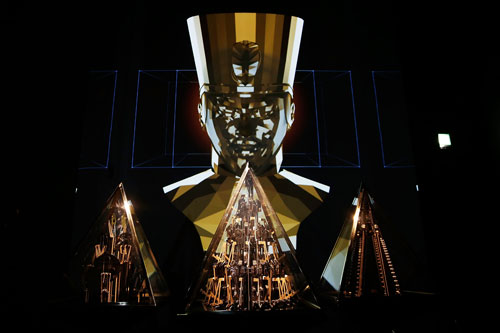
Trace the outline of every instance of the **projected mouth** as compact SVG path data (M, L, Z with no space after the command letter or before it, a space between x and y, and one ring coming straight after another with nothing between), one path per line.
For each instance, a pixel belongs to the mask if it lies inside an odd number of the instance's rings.
M207 126L209 134L218 152L225 162L236 170L242 167L248 162L253 163L254 167L266 168L272 160L272 155L276 153L281 142L279 136L283 131L279 131L281 124L280 120L285 111L279 106L283 106L279 98L272 98L263 94L252 94L246 99L238 95L230 94L228 95L206 95L210 98L209 103L210 117L213 121L213 127ZM279 142L275 142L277 133Z
M233 137L229 139L229 143L228 147L230 152L241 158L248 158L257 155L263 156L262 152L265 150L266 145L259 140L255 138L245 138Z

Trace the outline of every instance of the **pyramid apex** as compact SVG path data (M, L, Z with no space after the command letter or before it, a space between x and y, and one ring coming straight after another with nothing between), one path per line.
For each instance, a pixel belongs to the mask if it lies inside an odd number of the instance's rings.
M133 205L128 201L121 181L107 201L101 213L80 245L71 263L71 277L80 290L84 303L120 305L148 305L155 306L169 294L167 284L160 270L141 225L133 213Z
M393 296L401 294L400 286L389 254L387 242L383 239L381 230L374 218L373 206L374 202L370 194L361 184L356 202L348 210L345 221L320 279L325 281L342 297L358 297L366 295ZM373 249L376 257L369 257L366 249Z
M267 197L258 178L254 176L252 169L247 163L209 246L203 261L201 274L191 289L187 310L192 311L198 309L205 311L256 311L294 309L307 307L318 308L313 294L295 256L295 250L270 202Z

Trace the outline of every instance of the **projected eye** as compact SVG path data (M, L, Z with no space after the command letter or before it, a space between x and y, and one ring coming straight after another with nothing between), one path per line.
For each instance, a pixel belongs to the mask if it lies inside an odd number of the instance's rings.
M249 70L248 68L249 75L254 76L255 76L258 68L259 62L254 62L249 65Z
M234 64L232 65L233 67L233 71L236 76L241 76L242 74L242 67L243 66Z

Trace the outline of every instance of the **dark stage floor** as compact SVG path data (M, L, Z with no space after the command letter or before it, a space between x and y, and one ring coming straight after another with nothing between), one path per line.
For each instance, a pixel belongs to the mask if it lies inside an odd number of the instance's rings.
M466 326L470 318L466 315L459 315L455 309L447 300L432 294L413 294L407 293L395 299L367 298L340 304L324 302L321 310L301 311L288 311L218 314L209 313L177 314L173 305L168 303L155 307L87 306L69 301L56 301L49 304L35 304L15 309L20 311L8 318L15 320L19 328L28 327L34 329L85 331L109 331L121 332L140 331L201 332L248 331L273 332L384 332L467 332Z

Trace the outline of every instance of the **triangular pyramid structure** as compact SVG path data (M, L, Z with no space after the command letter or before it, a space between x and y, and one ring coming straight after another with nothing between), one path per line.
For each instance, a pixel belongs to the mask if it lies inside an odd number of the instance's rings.
M319 308L311 289L297 261L294 249L281 223L271 205L258 179L247 164L232 194L228 205L209 246L202 264L202 271L197 281L190 289L187 310L192 311L203 308L204 311L248 311L271 310L288 310L306 308Z
M354 199L337 240L321 276L321 283L332 288L337 296L344 297L356 297L372 295L387 296L395 296L401 294L400 286L388 250L386 243L382 236L380 228L376 223L373 212L374 206L374 201L367 191L361 186L358 195Z
M233 189L237 180L235 176L220 169L217 175L210 169L162 188L174 206L180 210L194 225L199 234L203 249L207 250L219 223L227 207ZM259 180L292 243L296 238L300 223L306 219L312 212L322 204L325 197L329 191L329 187L283 169L278 174L258 176Z
M76 253L73 258L71 275L81 291L85 303L96 304L135 305L155 305L169 295L166 282L159 268L141 225L136 217L132 204L127 198L123 184L120 183L108 200L105 207L85 238L80 244Z

